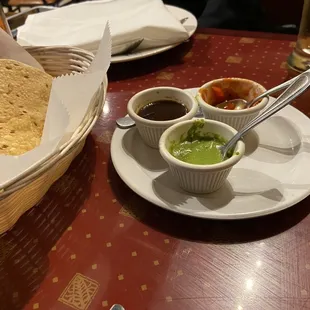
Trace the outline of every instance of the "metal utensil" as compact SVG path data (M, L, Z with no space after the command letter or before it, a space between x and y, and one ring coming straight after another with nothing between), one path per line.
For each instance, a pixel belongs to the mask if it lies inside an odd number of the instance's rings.
M114 304L110 309L111 310L124 310L126 309L122 306L118 304Z
M119 128L123 129L127 129L131 127L135 126L135 122L130 116L127 116L120 118L116 120L116 124L117 124Z
M128 54L132 52L140 46L144 39L143 38L139 38L132 41L125 43L113 46L112 49L112 55L114 56L124 54Z
M255 118L250 122L224 145L218 147L224 159L226 157L227 153L248 131L256 126L277 112L282 109L292 101L306 90L307 90L310 85L310 72L306 71L308 72L303 73L296 79L294 81L276 100L272 105L264 110L260 115Z
M127 116L120 118L116 120L116 124L117 124L119 128L123 129L127 129L131 127L135 126L135 122L130 116ZM196 118L200 118L204 116L203 115L202 111L200 107L198 107L197 113L195 115Z
M125 43L113 46L112 49L112 56L127 54L129 54L131 53L139 47L144 40L144 38L139 38L132 41ZM188 17L187 17L180 19L180 23L183 24L188 20Z
M184 24L188 19L188 17L184 17L186 18L182 18L180 21L181 24Z
M216 106L219 108L223 108L228 104L232 102L235 106L234 110L239 110L249 108L254 104L264 98L270 95L282 90L286 88L297 80L301 75L305 73L310 72L310 69L303 73L285 82L270 89L248 102L246 100L240 99L235 99L221 103Z
M222 102L221 103L216 105L217 108L226 109L227 106L233 104L234 106L234 108L228 110L239 110L246 109L246 108L250 107L248 102L246 100L239 98L240 99L235 99L229 100Z

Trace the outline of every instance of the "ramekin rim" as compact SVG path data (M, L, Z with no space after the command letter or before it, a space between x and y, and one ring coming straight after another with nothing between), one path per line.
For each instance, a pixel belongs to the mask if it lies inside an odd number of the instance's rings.
M210 170L208 171L223 170L227 169L238 163L243 156L245 151L245 146L243 141L239 140L236 145L235 151L233 156L219 163L210 165L199 165L187 163L180 160L174 157L166 148L165 143L169 135L175 130L179 127L187 123L193 123L198 119L193 119L189 120L183 121L173 125L167 129L165 131L162 135L159 141L159 150L161 155L165 161L177 166L190 170L203 171ZM230 130L234 134L238 132L232 127L224 123L218 121L202 119L206 123L212 123L217 124Z

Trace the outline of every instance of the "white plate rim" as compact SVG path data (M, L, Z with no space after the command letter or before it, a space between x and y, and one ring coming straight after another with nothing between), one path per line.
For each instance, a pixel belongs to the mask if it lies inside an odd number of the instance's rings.
M181 42L179 43L166 46L154 48L127 55L123 55L113 56L111 58L111 63L119 63L128 62L145 58L162 53L175 47L185 42ZM182 8L170 5L165 5L173 15L177 15L179 14L183 16L188 18L183 25L184 27L189 26L194 27L192 31L188 32L190 38L193 35L197 28L198 24L198 22L195 16L190 12Z
M254 211L250 213L238 213L237 215L231 214L222 214L218 213L214 214L204 213L193 213L182 211L184 210L170 208L168 205L158 203L153 197L149 195L139 188L139 185L133 184L129 175L128 176L124 173L123 173L118 164L115 160L116 156L114 155L117 147L116 134L118 132L125 132L127 131L117 128L114 132L112 137L110 150L111 154L111 158L114 168L119 176L128 187L138 195L147 201L157 206L169 211L187 216L198 218L217 220L235 220L255 218L268 215L279 212L293 206L297 204L303 200L310 195L310 187L304 194L297 197L290 202L291 203L284 202L278 206L271 209ZM300 111L292 106L287 106L288 115L290 110L300 117L309 122L309 128L310 126L310 121L308 117ZM190 91L196 88L191 89L186 89ZM301 126L298 128L302 130ZM138 167L140 165L137 163Z

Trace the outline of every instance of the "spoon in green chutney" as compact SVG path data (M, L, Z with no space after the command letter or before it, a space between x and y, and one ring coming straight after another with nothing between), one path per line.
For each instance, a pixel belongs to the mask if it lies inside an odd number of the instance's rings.
M230 150L234 147L237 142L250 130L282 109L286 106L305 91L307 90L310 85L310 72L306 71L300 75L298 79L297 79L276 99L274 103L267 108L263 110L263 112L251 121L224 145L218 146L218 148L222 155L223 159L225 159Z

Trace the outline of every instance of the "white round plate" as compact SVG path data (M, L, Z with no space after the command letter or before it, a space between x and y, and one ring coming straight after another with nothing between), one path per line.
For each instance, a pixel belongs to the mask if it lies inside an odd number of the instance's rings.
M161 157L158 151L150 148L144 144L135 128L124 130L116 128L111 143L111 156L115 169L124 182L134 191L143 198L156 205L171 211L195 217L217 219L234 219L251 218L274 213L294 205L310 194L310 174L308 170L310 159L310 121L307 117L292 106L288 106L258 126L245 137L246 151L245 155L242 159L232 170L224 186L216 192L208 195L196 195L188 193L179 188L167 169L167 165ZM193 95L197 92L197 88L192 90Z
M179 43L162 47L154 48L146 50L139 51L131 53L132 54L124 55L112 56L111 62L116 63L127 62L144 58L148 57L164 52L177 46L183 42ZM196 17L188 11L178 7L167 5L166 6L171 13L173 15L179 20L184 18L188 18L183 25L187 31L190 37L193 35L197 28L198 24Z

